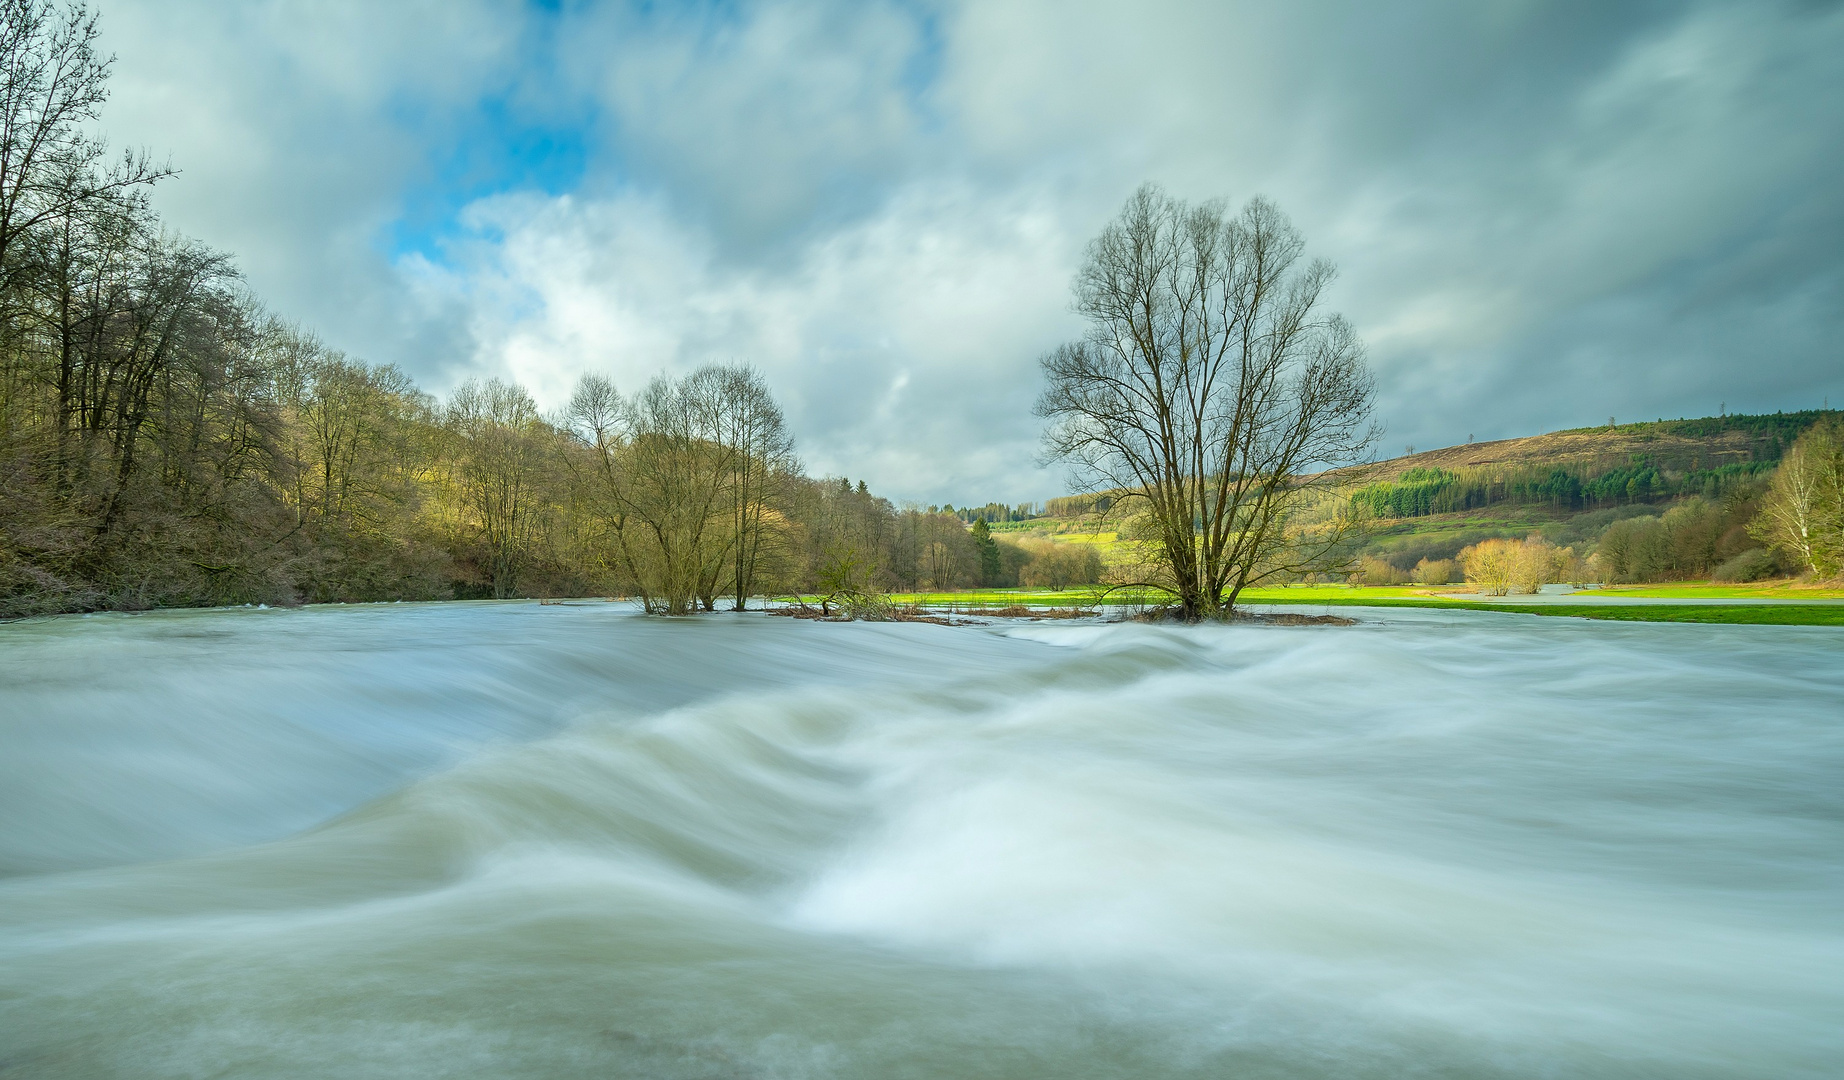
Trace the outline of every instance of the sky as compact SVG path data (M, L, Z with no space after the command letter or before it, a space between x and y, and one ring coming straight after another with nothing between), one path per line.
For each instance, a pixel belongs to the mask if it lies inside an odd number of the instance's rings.
M469 377L513 377L553 409L584 371L610 375L624 391L711 361L755 364L781 400L810 473L864 479L881 495L924 503L1040 500L1069 490L1064 469L1039 464L1039 357L1082 332L1068 289L1087 243L1148 180L1185 199L1274 199L1340 274L1328 300L1358 327L1378 383L1379 455L1606 422L1844 404L1844 5L1837 3L1083 3L1070 0L640 3L291 0L95 0L115 69L102 129L115 147L144 147L181 170L154 198L169 226L233 254L250 286L270 307L357 358L399 365L437 395Z

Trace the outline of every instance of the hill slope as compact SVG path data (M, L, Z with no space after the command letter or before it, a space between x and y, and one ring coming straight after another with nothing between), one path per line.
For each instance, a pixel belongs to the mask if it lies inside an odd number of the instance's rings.
M1352 557L1365 556L1366 576L1379 583L1406 579L1423 560L1450 560L1464 547L1492 537L1521 538L1536 532L1585 556L1616 522L1639 517L1660 567L1632 572L1643 579L1704 577L1720 563L1756 546L1744 528L1776 463L1803 431L1834 411L1803 412L1682 419L1565 430L1533 437L1464 444L1402 456L1339 472L1357 486L1351 500L1372 519ZM1122 519L1105 513L1108 496L1098 493L1048 500L1046 515L1007 515L993 528L1102 544L1111 561Z
M1548 467L1564 466L1587 470L1611 470L1643 460L1660 469L1678 472L1711 471L1726 465L1775 463L1800 433L1826 415L1839 415L1838 411L1807 410L1802 412L1686 419L1625 424L1608 427L1570 429L1532 437L1463 444L1385 460L1371 467L1372 480L1393 481L1412 469L1457 471L1465 469Z

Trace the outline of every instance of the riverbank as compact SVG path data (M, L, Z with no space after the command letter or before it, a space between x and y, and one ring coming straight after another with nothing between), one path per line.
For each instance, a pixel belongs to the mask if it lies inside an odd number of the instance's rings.
M1421 608L1527 614L1625 621L1773 625L1844 626L1844 594L1834 590L1781 590L1770 597L1754 598L1744 589L1729 589L1727 595L1701 596L1709 587L1690 586L1677 591L1655 587L1649 590L1591 589L1507 597L1424 588L1305 585L1244 590L1237 608L1291 610L1313 608ZM1072 588L1061 591L1004 589L892 594L890 604L945 615L980 615L1008 609L1087 609L1122 612L1155 606L1164 598L1152 592L1136 595L1121 591L1105 593L1099 588Z

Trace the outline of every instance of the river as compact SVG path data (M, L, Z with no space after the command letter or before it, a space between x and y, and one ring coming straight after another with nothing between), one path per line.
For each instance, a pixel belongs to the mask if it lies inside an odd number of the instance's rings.
M1844 1048L1844 634L1832 628L1611 623L1480 613L1373 611L1353 627L825 624L749 615L658 621L613 604L452 603L62 617L0 626L0 1077L1671 1077L1838 1077Z

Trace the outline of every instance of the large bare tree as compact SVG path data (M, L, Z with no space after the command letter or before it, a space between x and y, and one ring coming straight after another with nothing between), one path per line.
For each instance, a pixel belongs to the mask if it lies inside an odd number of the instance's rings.
M1121 492L1128 504L1140 503L1154 527L1159 575L1147 583L1172 592L1186 621L1225 616L1251 582L1318 567L1336 550L1336 523L1309 536L1295 526L1295 514L1321 482L1312 474L1359 459L1376 435L1370 416L1373 387L1359 339L1343 317L1322 310L1322 297L1335 269L1322 259L1302 263L1303 238L1274 204L1258 197L1232 215L1221 201L1191 205L1147 184L1091 244L1074 283L1075 309L1090 325L1083 339L1058 347L1041 361L1048 382L1036 409L1049 422L1044 439L1049 456L1074 464L1080 483Z
M620 571L637 588L648 611L676 615L715 608L717 595L728 594L739 611L756 589L765 555L777 555L775 535L798 466L782 415L760 374L745 366L706 365L680 379L658 376L630 400L622 398L606 378L588 374L580 380L562 419L593 467L589 485Z
M484 567L497 600L517 595L519 577L533 560L548 507L544 488L546 455L543 437L547 429L524 387L492 378L483 384L471 379L457 387L448 404L446 422L459 440L456 455L458 490L485 552Z
M799 472L783 414L761 374L749 366L735 365L718 368L720 395L716 418L718 443L727 448L729 533L733 538L729 562L733 610L743 610L756 587L766 545L773 542L774 506L785 500L788 479Z

